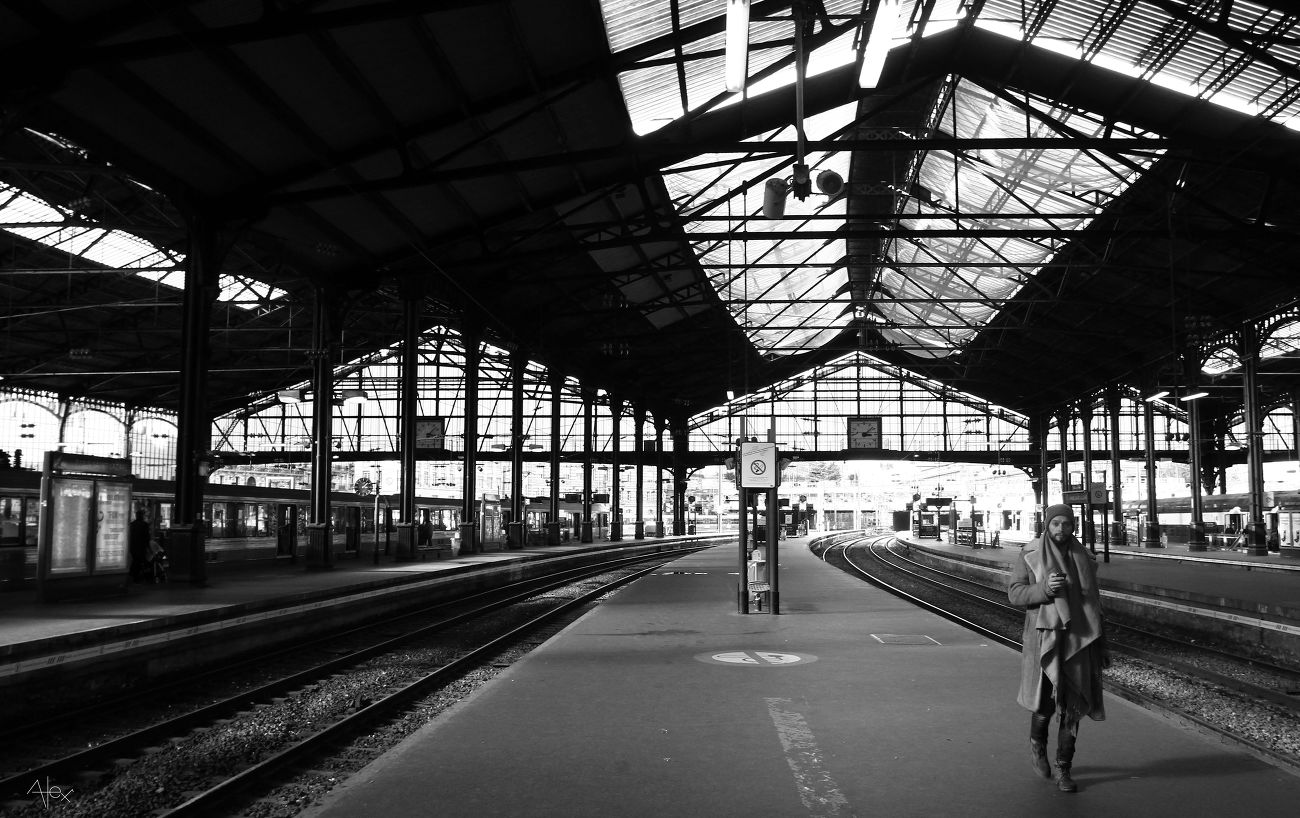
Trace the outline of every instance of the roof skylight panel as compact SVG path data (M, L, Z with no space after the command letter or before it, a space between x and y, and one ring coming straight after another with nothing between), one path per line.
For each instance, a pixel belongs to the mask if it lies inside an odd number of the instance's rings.
M168 251L126 231L83 225L25 227L11 226L25 222L38 223L64 222L69 214L32 195L0 182L0 195L11 194L0 207L0 223L8 223L7 231L90 262L114 269L132 271L141 276L177 289L184 289L184 255ZM271 286L231 276L226 277L241 283L237 289L244 291L250 288L262 293L257 303L282 297L285 292ZM222 295L219 300L232 300Z
M1098 192L1110 199L1124 189L1133 170L1100 156L1076 151L1036 147L979 158L940 152L927 153L917 171L917 180L937 196L932 202L915 201L919 213L954 212L954 221L902 217L901 224L917 232L914 241L891 240L886 247L887 258L911 265L902 270L885 266L880 280L890 294L911 293L917 298L934 297L938 303L928 308L886 300L878 306L885 318L903 327L920 317L928 325L909 332L932 355L949 355L970 339L1023 284L1026 276L1052 256L1055 247L1050 240L995 236L937 236L932 233L962 225L976 229L1024 227L1064 231L1087 224L1095 206L1084 194ZM964 81L957 81L948 111L935 118L961 138L982 134L1049 136L1059 133L1097 134L1104 125L1079 114L1030 98L1027 108L1000 99ZM1007 261L1007 266L963 268L968 263L994 264ZM1074 216L1067 219L1049 219L1034 215Z
M835 267L845 253L844 241L801 236L799 230L831 230L841 225L846 209L844 199L829 201L817 193L802 202L792 196L787 201L786 218L774 220L761 217L762 185L741 193L747 183L788 174L789 158L763 154L763 142L770 138L794 139L793 128L789 126L751 141L756 153L745 156L704 155L663 173L664 184L675 201L688 202L686 234L718 233L718 220L702 221L703 216L726 216L727 230L738 229L746 238L731 241L703 240L693 242L697 256L709 280L756 347L778 355L799 352L841 330L847 320L843 315L848 296L840 294L846 273ZM840 132L852 115L851 105L809 119L804 126L813 139ZM847 179L848 155L815 151L804 157L813 170L833 169ZM806 331L770 330L756 317L803 315L813 326ZM833 218L812 220L814 214Z
M108 231L101 229L75 227L53 230L42 239L42 243L76 256L83 256L105 237Z
M672 22L670 15L665 12L665 4L638 0L602 0L601 5L607 37L612 51L616 53L672 32Z

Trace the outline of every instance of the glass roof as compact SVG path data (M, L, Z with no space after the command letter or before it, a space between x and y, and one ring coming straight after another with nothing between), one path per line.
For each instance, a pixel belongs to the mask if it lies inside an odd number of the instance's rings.
M1260 340L1259 357L1260 361L1281 358L1300 358L1300 319L1293 318L1282 321L1275 326ZM1243 366L1238 352L1229 342L1209 350L1201 368L1204 373L1211 375L1222 375L1238 371Z
M1155 160L1147 158L1122 160L1077 150L1034 148L925 153L913 171L907 196L899 195L898 226L905 229L885 244L879 283L884 297L873 305L885 322L881 335L918 355L940 356L956 352L977 333L1041 266L1068 243L1072 232L1082 228ZM1023 95L1016 102L963 80L955 80L933 113L927 130L967 138L1038 137L1141 135L1134 129L1062 109ZM987 229L1061 231L1061 238L998 237L973 239L970 235L925 235L929 231L955 231L971 227Z
M120 230L103 228L89 224L70 210L61 209L29 193L0 182L0 229L109 268L128 271L178 290L184 290L184 255L159 248L142 238ZM273 286L239 276L221 274L218 300L248 309L281 297L285 292Z
M706 155L664 171L663 178L668 191L687 221L687 235L718 235L722 223L728 235L735 229L746 233L773 234L773 238L707 238L692 241L699 263L736 320L759 350L773 354L790 354L819 346L844 327L843 314L850 302L842 291L847 279L842 263L846 251L844 239L777 237L808 227L822 232L843 224L847 200L812 192L807 199L787 196L784 219L769 219L761 216L764 180L789 176L791 159L766 153L743 156ZM831 138L852 120L852 105L806 120L805 131L809 139ZM804 157L813 175L830 170L847 179L849 154L812 151ZM794 129L791 125L750 141L758 143L771 139L794 140ZM830 217L830 224L812 219Z
M1265 4L1246 2L1203 4L1206 10L1198 14L1195 4L1150 0L1072 0L1067 3L1015 0L988 0L975 24L1132 76L1141 77L1167 88L1296 127L1300 109L1294 66L1300 61L1300 45L1287 15Z
M908 189L896 191L896 234L885 242L879 278L884 297L870 306L884 336L914 354L936 358L956 353L1087 223L1158 159L1156 154L1126 156L1037 148L959 153L933 152L913 157ZM904 0L892 43L895 47L911 36L929 36L963 22L1295 128L1300 114L1300 40L1282 14L1257 3L1236 2L1201 13L1193 5L1155 0L988 0L972 20L964 1L937 0L920 28L925 3ZM788 174L789 157L752 154L701 157L665 170L664 180L693 236L719 236L719 218L744 238L702 238L692 243L703 270L757 348L770 357L814 348L848 325L853 313L842 291L845 280L843 242L791 238L792 230L837 230L846 214L843 203L813 194L804 203L790 197L783 220L761 219L761 180ZM644 135L693 112L744 100L724 90L724 30L702 33L698 23L722 20L724 0L601 0L612 53L661 44L656 55L637 61L619 76L634 132ZM1012 97L953 76L931 112L929 126L955 137L1137 136L1145 133L1018 93ZM768 19L751 18L748 97L793 82L793 22L787 12ZM845 32L809 53L809 75L858 60L875 2L828 0L816 26L843 26ZM931 235L959 225L965 227L1061 230L1061 238L983 238ZM854 105L804 123L810 139L824 138L853 123ZM850 177L848 153L811 154L806 163ZM793 129L754 140L793 139ZM764 231L787 236L763 241L752 234ZM788 67L763 73L784 60Z

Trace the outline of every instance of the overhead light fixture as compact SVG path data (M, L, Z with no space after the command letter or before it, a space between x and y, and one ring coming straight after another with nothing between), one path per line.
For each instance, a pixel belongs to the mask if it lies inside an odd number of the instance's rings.
M832 170L827 169L819 172L816 177L815 183L819 192L833 198L839 195L843 192L845 183L840 174Z
M1143 399L1145 402L1151 402L1162 399L1170 394L1169 390L1161 390Z
M339 391L339 396L342 400L344 406L351 406L360 404L366 402L369 397L367 391L361 388L351 388Z
M764 188L764 194L762 211L765 218L772 219L779 219L783 217L786 199L791 187L783 178L771 178L766 181Z
M765 218L773 220L783 218L787 198L792 191L797 199L804 200L810 194L814 183L809 166L796 162L792 170L792 175L787 178L770 178L765 182L762 211ZM843 193L845 184L842 176L834 170L826 169L816 174L815 183L818 192L833 199Z
M725 87L727 91L737 93L744 90L747 77L747 67L750 0L727 0L726 13L725 57Z
M287 390L280 390L277 394L279 402L285 404L292 404L301 403L304 399L304 390L300 389L291 389Z
M1203 390L1195 391L1179 397L1179 401L1185 402L1194 400L1208 396L1209 393Z
M880 0L864 48L859 79L860 88L875 88L879 81L887 55L892 45L894 33L896 29L902 0Z

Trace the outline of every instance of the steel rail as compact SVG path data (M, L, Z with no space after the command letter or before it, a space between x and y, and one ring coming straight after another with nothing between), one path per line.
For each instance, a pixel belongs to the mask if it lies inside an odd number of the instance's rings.
M357 711L339 720L297 743L249 767L172 809L156 813L161 818L211 814L214 808L276 773L305 759L329 744L405 706L410 701L419 697L503 650L507 646L551 621L615 589L659 568L666 559L581 595L539 615ZM645 558L665 557L660 553Z
M489 599L482 604L433 623L342 655L264 684L75 753L43 763L0 780L0 797L22 795L33 780L65 778L82 770L93 768L105 758L129 757L157 741L191 732L195 728L232 714L248 710L250 703L264 702L318 680L346 667L353 666L402 644L463 623L580 579L635 563L662 557L672 559L713 545L681 548L619 558L585 566L562 569L554 573L421 608L383 622L386 628L399 621ZM309 648L377 627L374 622L359 627L333 633L303 646ZM203 676L228 674L236 667L255 664L268 658L264 654L234 666L226 665ZM166 686L142 691L141 695L154 695L160 690L193 683L196 677L192 675ZM50 722L23 725L22 732L51 728ZM86 710L109 706L102 702Z

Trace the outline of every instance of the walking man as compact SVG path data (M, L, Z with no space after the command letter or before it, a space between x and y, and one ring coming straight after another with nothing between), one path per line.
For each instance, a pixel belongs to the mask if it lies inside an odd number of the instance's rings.
M1050 505L1044 516L1046 533L1024 545L1014 563L1007 595L1011 603L1026 610L1022 641L1022 668L1018 702L1031 712L1030 741L1031 764L1036 773L1048 779L1054 778L1045 753L1052 714L1059 714L1055 780L1061 792L1075 792L1077 787L1070 774L1080 720L1085 716L1098 722L1105 719L1101 670L1110 663L1105 643L1095 560L1074 535L1076 520L1069 504Z

